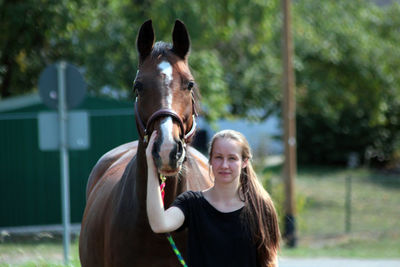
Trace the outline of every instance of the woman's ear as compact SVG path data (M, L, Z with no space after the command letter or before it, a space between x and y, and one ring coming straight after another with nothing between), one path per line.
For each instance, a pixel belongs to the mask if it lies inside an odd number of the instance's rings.
M242 168L243 168L247 167L248 161L250 159L247 158L243 160L242 164Z

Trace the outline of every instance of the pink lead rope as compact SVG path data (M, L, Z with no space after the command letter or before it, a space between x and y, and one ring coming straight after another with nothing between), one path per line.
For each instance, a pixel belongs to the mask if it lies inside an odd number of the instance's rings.
M163 180L162 178L162 182L160 186L161 195L163 203L164 205L164 201L165 191L164 192L165 184L165 176ZM161 175L160 176L161 178Z

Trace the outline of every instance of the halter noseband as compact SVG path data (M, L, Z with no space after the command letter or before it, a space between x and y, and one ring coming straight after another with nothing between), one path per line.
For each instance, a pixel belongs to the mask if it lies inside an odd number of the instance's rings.
M186 143L194 135L196 127L196 122L195 118L198 114L195 107L195 102L192 90L192 113L193 121L191 129L186 133L185 132L183 120L181 118L174 110L170 109L162 109L158 110L151 115L147 122L146 127L139 115L137 104L137 98L135 104L135 115L137 127L140 128L139 134L144 141L144 144L148 142L148 134L147 130L153 122L157 119L161 117L170 117L178 122L181 132L180 138ZM141 131L143 134L142 136Z

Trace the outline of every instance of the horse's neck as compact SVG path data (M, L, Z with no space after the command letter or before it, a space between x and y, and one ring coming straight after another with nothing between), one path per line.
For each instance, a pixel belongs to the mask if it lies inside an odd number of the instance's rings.
M164 204L166 208L168 208L179 194L187 190L186 181L186 174L182 173L174 177L167 177L166 181L166 185L164 190L165 194L164 199Z
M143 143L139 142L138 148L135 161L135 164L130 164L133 169L129 171L130 175L128 178L132 184L134 190L131 198L135 197L137 202L141 208L145 208L147 189L147 162L145 154L145 147Z

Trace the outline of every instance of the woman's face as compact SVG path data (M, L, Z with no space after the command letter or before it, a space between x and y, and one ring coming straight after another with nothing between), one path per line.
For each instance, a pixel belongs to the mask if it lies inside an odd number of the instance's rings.
M219 138L215 140L211 157L211 164L213 173L215 178L215 182L224 183L230 183L234 181L240 177L241 169L245 167L247 163L247 160L246 162L242 160L242 149L240 143L234 140L227 138Z

